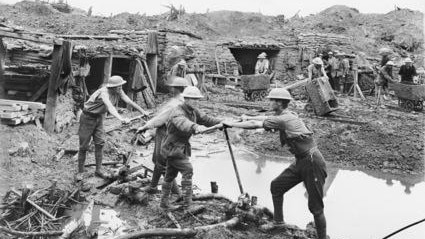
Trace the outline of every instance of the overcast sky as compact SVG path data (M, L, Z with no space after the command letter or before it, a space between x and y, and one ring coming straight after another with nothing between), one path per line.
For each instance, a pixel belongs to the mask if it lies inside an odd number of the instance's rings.
M169 10L162 5L172 4L177 7L181 5L185 8L187 12L205 13L208 9L209 11L224 10L231 10L247 12L260 12L266 15L276 15L283 14L289 18L299 11L301 16L317 13L333 5L345 5L356 8L363 13L386 13L394 9L395 5L404 8L408 8L425 12L425 0L322 0L229 0L114 0L63 0L74 6L86 10L93 5L93 13L99 15L106 15L115 14L123 12L137 13L151 15L163 13ZM0 0L0 2L11 4L18 2L18 0Z

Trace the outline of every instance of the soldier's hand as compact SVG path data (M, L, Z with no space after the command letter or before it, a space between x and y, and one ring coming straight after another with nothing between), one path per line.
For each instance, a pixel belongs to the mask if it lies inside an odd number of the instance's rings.
M223 128L231 128L232 126L232 122L230 121L224 121L221 123L223 126Z
M122 118L121 121L122 124L129 124L131 122L129 118Z
M200 126L197 126L195 130L195 134L197 134L201 133L207 129L208 128L202 125L198 125Z
M148 130L148 127L144 126L140 127L139 127L136 132L136 135L138 133L142 133L147 130Z

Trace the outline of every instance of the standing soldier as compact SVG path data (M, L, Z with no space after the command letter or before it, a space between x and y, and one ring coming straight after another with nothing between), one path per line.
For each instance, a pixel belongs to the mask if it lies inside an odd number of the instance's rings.
M166 160L161 154L162 142L165 137L166 133L166 124L172 110L178 106L184 103L184 99L181 94L187 85L187 80L183 78L179 77L174 77L168 85L173 96L171 100L165 104L163 108L159 111L157 115L150 120L143 126L138 129L137 132L141 132L145 131L149 129L156 129L155 136L155 143L153 155L152 160L155 166L154 167L151 184L144 189L147 193L153 194L158 192L157 186L161 175L165 175L166 164ZM172 187L171 191L176 194L180 196L181 192L175 180L172 180Z
M328 64L330 69L329 70L330 74L329 72L328 78L329 76L329 81L334 91L339 90L339 83L337 82L336 75L336 70L338 67L338 62L336 58L334 57L333 52L329 52L328 55L329 55Z
M270 187L274 209L274 222L262 226L262 230L269 230L284 225L283 208L283 204L284 194L299 183L303 182L308 193L308 207L314 218L317 233L319 239L326 239L326 221L324 213L323 192L323 188L327 174L325 161L315 142L312 131L308 129L300 118L294 113L287 109L289 103L292 98L289 92L283 88L276 88L271 90L268 97L271 101L271 106L276 115L272 116L255 116L257 117L242 116L242 120L250 120L245 122L223 122L223 126L235 127L249 129L263 128L267 130L275 129L279 131L280 135L280 141L282 146L286 144L289 146L289 151L295 155L296 161L293 163L271 182Z
M395 82L394 78L392 70L393 70L394 62L392 61L388 61L384 66L380 68L379 74L377 79L375 83L377 87L377 93L376 91L377 97L377 103L379 106L382 101L380 96L383 96L384 100L388 100L388 83L391 82Z
M191 153L190 137L194 134L201 133L208 128L204 126L212 126L220 124L220 120L207 116L195 108L195 104L199 99L203 97L198 88L193 86L188 86L181 95L184 97L184 103L177 106L170 114L167 124L167 132L162 144L161 154L165 158L167 162L165 179L162 188L162 195L160 207L164 209L176 209L178 208L169 204L169 199L173 180L176 178L179 172L182 174L182 182L181 182L185 207L189 207L192 202L192 185L193 167L189 160Z
M104 139L105 133L103 123L107 111L123 123L130 123L129 119L123 117L119 114L114 106L118 103L119 99L121 99L135 108L143 114L148 115L145 111L128 97L123 91L122 86L126 83L121 76L111 76L106 85L95 91L84 104L83 112L80 118L80 123L78 132L79 136L78 172L83 174L87 151L92 137L95 145L95 156L96 166L95 175L101 177L107 177L101 170L103 154Z

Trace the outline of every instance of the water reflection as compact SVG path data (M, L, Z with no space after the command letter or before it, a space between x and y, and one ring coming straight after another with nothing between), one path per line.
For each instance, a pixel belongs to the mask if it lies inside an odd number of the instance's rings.
M425 217L425 206L423 202L425 195L425 184L423 176L407 179L402 177L398 178L387 174L378 174L372 171L368 172L353 171L334 168L328 165L328 177L324 188L325 192L325 211L328 222L328 234L333 238L355 239L360 238L381 238L402 227ZM287 161L268 160L264 157L260 163L251 155L237 153L238 166L243 186L248 193L258 197L258 203L272 209L272 203L269 189L271 180L283 171L291 163ZM210 192L210 181L216 181L219 187L218 192L236 200L239 194L238 187L229 155L224 153L208 159L193 157L194 173L194 182L205 192ZM286 221L302 228L313 219L308 210L305 189L301 183L285 194L284 212ZM421 224L405 231L391 239L412 238L425 238L425 223Z

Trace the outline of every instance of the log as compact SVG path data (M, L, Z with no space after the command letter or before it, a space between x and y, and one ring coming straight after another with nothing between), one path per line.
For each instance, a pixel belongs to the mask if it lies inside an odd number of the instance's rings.
M123 38L119 36L103 35L56 35L56 37L67 39L76 40L80 39L81 40L89 40L93 39L106 40L118 40Z
M192 237L196 235L197 233L195 230L191 229L179 229L161 228L158 228L154 229L149 229L125 235L117 236L112 239L134 239L148 237L167 237L165 236L172 237Z
M108 162L103 162L102 165L113 165L115 166L119 164L122 164L122 162L112 161ZM89 167L96 166L96 164L94 163L90 164L87 164L83 166L85 167Z
M35 232L28 232L18 231L6 228L7 227L0 226L0 230L6 232L6 233L22 237L50 237L59 236L63 234L63 232L61 231L53 231Z
M154 84L149 68L146 61L144 60L141 61L145 71L148 77L149 83L151 89L154 94L155 96L156 94L156 90L155 85L157 84Z
M26 201L38 210L47 216L51 219L55 220L56 218L48 212L39 206L34 202L31 200L27 198ZM11 190L11 192L12 192L19 196L20 197L22 197L22 194L14 189L13 187Z
M112 67L113 57L112 53L109 53L105 60L103 72L103 85L107 84L108 81L111 76Z
M223 222L215 224L203 226L193 228L197 231L206 231L214 229L218 227L226 227L228 228L236 226L240 221L241 220L237 217L234 217L229 220L224 222Z
M223 200L227 201L231 203L233 202L232 200L224 196L223 195L210 193L211 194L207 194L195 195L193 196L192 200L196 201L211 200L215 199L218 200Z
M37 110L42 110L46 108L46 105L42 103L38 102L28 101L10 100L4 99L0 99L0 104L11 104L24 105L28 105L28 109Z
M36 36L23 35L22 33L16 33L3 30L0 30L0 36L2 37L6 37L11 38L24 40L51 45L52 44L58 45L62 45L62 41L58 39L49 39L43 38Z
M53 55L51 68L51 72L49 80L48 92L47 95L46 108L44 124L44 128L48 133L52 133L55 128L56 115L57 97L57 82L59 81L63 63L63 46L59 45L54 45ZM70 44L69 41L65 43Z

